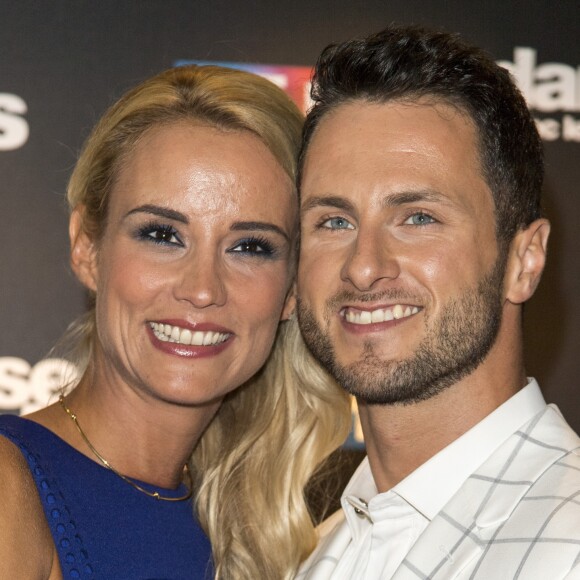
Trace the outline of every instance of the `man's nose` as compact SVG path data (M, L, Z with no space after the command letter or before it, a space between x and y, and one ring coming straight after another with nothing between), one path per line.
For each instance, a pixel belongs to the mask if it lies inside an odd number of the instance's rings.
M377 283L382 280L389 280L397 278L400 273L400 266L397 257L393 251L393 244L387 233L379 228L373 229L360 227L356 239L353 243L341 272L341 277L344 281L349 282L359 291L368 291L376 288Z

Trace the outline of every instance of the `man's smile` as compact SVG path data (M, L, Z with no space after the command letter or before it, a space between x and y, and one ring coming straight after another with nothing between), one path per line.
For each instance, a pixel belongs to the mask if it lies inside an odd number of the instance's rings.
M387 322L404 318L417 314L421 310L416 306L399 304L378 308L371 310L363 310L352 307L345 307L340 312L340 316L349 323L359 325L367 325L377 323Z

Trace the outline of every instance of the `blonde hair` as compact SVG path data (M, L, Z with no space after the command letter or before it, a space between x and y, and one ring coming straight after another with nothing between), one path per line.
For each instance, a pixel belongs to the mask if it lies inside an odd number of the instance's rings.
M208 527L216 563L216 577L235 580L262 578L273 579L292 578L298 566L312 551L317 540L304 495L304 488L321 462L345 440L350 426L350 406L348 397L328 376L311 357L304 344L295 320L281 324L274 348L265 366L250 382L227 397L194 454L193 465L200 470L201 480L198 507L201 519Z
M321 462L345 439L350 425L349 399L313 361L302 340L295 321L286 321L280 326L272 353L258 374L241 387L228 395L200 440L191 459L191 469L196 479L196 507L198 518L211 539L216 576L220 579L290 578L315 545L316 537L304 495L304 487ZM296 165L303 117L286 94L267 80L245 72L213 66L172 68L152 78L130 91L108 110L87 140L70 180L67 196L70 208L83 207L83 229L96 241L100 241L106 222L109 196L120 167L146 132L161 125L188 120L206 123L226 131L251 131L263 141L293 181L296 177ZM88 313L73 325L67 337L77 344L76 358L84 370L89 364L95 336L94 304Z

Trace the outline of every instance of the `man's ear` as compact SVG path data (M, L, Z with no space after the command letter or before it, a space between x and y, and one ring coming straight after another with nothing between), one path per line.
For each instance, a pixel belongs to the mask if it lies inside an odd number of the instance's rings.
M293 282L286 296L285 302L280 319L281 320L287 320L291 318L294 312L296 305L296 284L297 283Z
M83 217L84 209L82 206L74 209L72 212L69 223L69 234L71 249L70 259L72 269L81 283L90 290L96 293L97 283L97 254L94 241L87 234L83 227Z
M537 219L526 228L519 231L512 241L506 269L505 287L506 299L515 304L521 304L528 300L534 293L540 280L546 261L548 239L550 231L550 222L545 219Z

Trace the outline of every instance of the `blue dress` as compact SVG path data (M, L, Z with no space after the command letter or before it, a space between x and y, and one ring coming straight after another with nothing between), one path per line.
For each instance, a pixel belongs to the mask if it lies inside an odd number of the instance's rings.
M64 579L119 580L209 580L212 575L210 542L194 517L191 500L175 502L160 501L139 492L112 472L77 451L53 433L37 423L12 415L0 415L0 434L17 445L26 459L37 487L58 553ZM176 490L164 490L164 495L177 497L187 493L184 485ZM146 489L157 490L145 483L137 482Z

